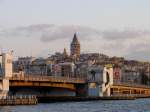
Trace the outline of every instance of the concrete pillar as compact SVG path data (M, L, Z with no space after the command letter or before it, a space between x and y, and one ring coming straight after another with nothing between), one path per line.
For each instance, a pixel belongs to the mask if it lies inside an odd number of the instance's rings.
M102 90L100 94L102 96L106 96L104 95L109 96L111 95L110 91L111 92L110 88L113 84L113 68L111 67L104 67L103 76Z
M13 55L12 51L7 52L9 53L2 53L2 72L3 70L2 75L2 81L0 83L1 92L0 93L0 97L6 97L9 91L9 78L12 77L12 71L13 73L12 67Z
M103 82L102 86L102 90L100 92L100 96L104 96L105 95L106 87L105 89L105 84Z
M107 94L105 95L110 96L111 96L111 93L110 88L111 87L107 88Z
M81 97L86 97L88 94L88 84L76 84L76 96Z
M8 78L12 77L12 66L13 56L12 51L7 52L9 53L3 53L2 56L2 62L3 76L4 78Z

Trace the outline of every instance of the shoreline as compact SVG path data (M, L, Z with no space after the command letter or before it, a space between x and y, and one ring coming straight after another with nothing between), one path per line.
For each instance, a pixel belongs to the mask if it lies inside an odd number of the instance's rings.
M45 96L46 97L38 97L38 103L47 103L62 102L76 102L91 101L106 100L135 100L136 98L137 97L129 96L118 96L104 97L66 97L68 96L63 97L59 97L57 96L53 97L49 97Z
M34 102L33 100L31 104L31 99L30 102L28 102L29 100L26 99L26 101L22 99L20 99L20 103L16 103L16 101L15 100L11 101L13 100L10 101L7 99L6 98L4 103L2 103L2 100L4 101L4 99L2 99L0 101L0 106L8 106L23 105L36 105L40 103L50 103L65 102L79 102L94 101L100 101L104 100L102 101L107 100L105 101L112 100L116 101L119 100L134 100L142 98L150 98L150 96L111 96L107 97L109 96L101 97L78 97L62 96L44 96L40 97L37 97L37 100L35 104L35 100ZM22 102L23 101L25 102Z

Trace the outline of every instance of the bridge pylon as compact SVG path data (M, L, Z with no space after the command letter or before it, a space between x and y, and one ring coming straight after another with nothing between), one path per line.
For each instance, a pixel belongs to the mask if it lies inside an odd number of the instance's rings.
M111 96L111 90L110 89L112 88L110 88L113 84L113 68L111 67L104 67L103 76L102 90L100 92L100 96Z
M113 85L113 69L112 65L107 66L107 64L105 67L101 66L96 67L92 67L88 70L91 70L89 71L88 80L88 95L91 96L110 96L111 94L111 85Z
M0 84L0 88L1 92L0 93L0 97L6 97L9 91L9 78L13 77L12 76L12 71L13 73L12 66L13 56L13 52L11 51L6 52L8 53L2 53L0 56L1 56L0 60L1 59L0 63L1 65L1 69L2 73L0 75L1 79Z

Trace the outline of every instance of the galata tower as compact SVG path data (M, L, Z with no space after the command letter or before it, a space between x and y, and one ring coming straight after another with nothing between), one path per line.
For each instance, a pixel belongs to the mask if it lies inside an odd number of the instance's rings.
M70 51L71 55L72 56L73 56L77 58L81 57L80 56L80 42L79 42L76 34L75 32L73 39L71 43L70 49L71 53Z

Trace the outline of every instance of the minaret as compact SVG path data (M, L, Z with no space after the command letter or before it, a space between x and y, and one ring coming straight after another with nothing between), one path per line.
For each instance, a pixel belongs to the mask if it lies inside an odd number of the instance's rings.
M64 58L68 57L68 54L65 47L64 50L63 54Z
M71 52L71 56L75 56L77 58L81 57L80 56L80 42L78 41L76 33L75 32L71 45L71 50L70 48Z

